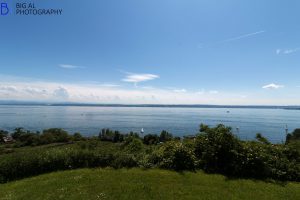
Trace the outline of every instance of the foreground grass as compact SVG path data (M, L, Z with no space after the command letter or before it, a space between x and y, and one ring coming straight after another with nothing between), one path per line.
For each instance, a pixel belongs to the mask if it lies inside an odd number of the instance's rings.
M5 184L0 184L0 200L29 200L37 200L68 199L72 200L107 199L126 199L130 200L137 199L162 199L166 200L171 199L249 199L300 199L300 183L290 183L283 185L259 181L245 180L229 180L220 175L210 175L199 172L195 173L191 172L180 173L156 169L155 170L127 169L116 170L112 169L81 169L76 170L52 173Z

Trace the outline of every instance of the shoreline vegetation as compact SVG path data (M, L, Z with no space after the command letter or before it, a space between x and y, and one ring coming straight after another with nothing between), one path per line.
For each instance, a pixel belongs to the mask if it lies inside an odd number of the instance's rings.
M285 144L272 144L260 134L257 134L255 141L244 141L239 139L231 132L231 128L221 124L211 127L201 123L198 135L183 138L175 137L166 131L162 131L160 135L154 134L149 134L142 137L137 133L122 133L108 129L102 129L97 137L83 137L80 133L70 134L62 129L54 128L45 130L41 133L28 131L17 127L14 132L0 131L0 176L0 182L4 183L15 180L50 172L73 169L84 168L111 167L116 169L125 168L139 168L148 169L157 168L178 171L192 171L202 170L207 173L215 173L234 178L248 178L264 180L285 181L300 181L300 129L296 129L293 133L287 135Z

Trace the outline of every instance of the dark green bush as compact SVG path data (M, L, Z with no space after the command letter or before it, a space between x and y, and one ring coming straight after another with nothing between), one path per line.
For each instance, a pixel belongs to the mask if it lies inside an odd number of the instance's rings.
M112 167L117 168L128 168L137 167L138 165L138 161L137 157L133 154L121 152L116 154L115 153L115 158L111 164Z
M231 132L231 128L223 125L219 125L213 128L209 128L208 126L202 124L200 128L201 133L196 137L195 144L195 156L199 159L201 168L208 172L216 172L226 174L234 174L236 170L238 157L238 152L242 149L241 145L238 140Z
M264 144L271 144L268 140L268 139L264 137L259 133L257 133L256 136L256 140Z
M124 135L119 132L120 131L113 131L109 129L102 129L100 133L99 134L98 138L102 141L107 141L116 142L114 143L119 142L123 142L124 140Z
M42 135L40 136L41 142L41 143L46 144L53 143L66 142L70 141L70 137L68 133L65 130L57 128L53 128L45 130L44 130Z
M292 134L288 133L290 134L287 134L286 139L286 144L287 144L293 141L300 141L300 129L295 129Z
M9 136L8 135L9 133L7 131L1 130L0 131L0 144L3 143L4 143L3 137Z
M127 137L123 145L124 150L130 153L138 154L143 153L144 147L144 146L141 140L133 137Z
M72 135L72 140L75 141L82 141L83 140L84 142L85 139L81 134L77 132L78 133L74 133L73 137Z
M20 153L9 154L1 157L0 164L0 182L5 182L21 178L59 170L73 169L87 167L102 167L111 166L113 162L117 157L114 156L113 153L107 152L101 152L86 150L74 147L70 148L66 147L67 148L56 148L41 150L37 152L35 151L31 151Z
M159 141L161 142L165 142L170 141L173 139L173 135L170 133L164 130L163 130L160 135L159 137Z
M238 176L260 178L270 178L284 181L289 180L299 180L300 176L300 168L299 162L300 156L298 152L292 149L287 146L281 145L270 145L262 144L255 142L244 142L242 152L240 153L239 160L240 164L239 165L240 172L239 170Z
M145 135L143 140L144 144L149 145L157 144L159 143L159 139L158 135L154 134L149 134Z
M205 125L201 125L200 130L202 133L197 136L195 143L195 153L200 162L200 167L209 172L215 172L238 177L249 177L263 179L270 178L283 181L290 180L299 180L300 176L300 154L296 149L285 145L271 145L268 140L259 134L257 136L258 143L254 141L246 142L240 141L231 133L231 129L223 125L219 125L213 128L210 128Z
M196 167L197 163L196 158L192 149L189 148L182 143L177 141L170 141L172 142L168 142L161 146L155 154L153 154L151 158L152 162L162 168L177 170L194 170Z

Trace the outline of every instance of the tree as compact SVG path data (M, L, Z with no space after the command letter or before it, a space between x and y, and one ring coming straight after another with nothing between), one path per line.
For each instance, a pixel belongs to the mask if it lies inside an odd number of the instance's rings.
M291 143L289 142L300 140L300 129L295 129L292 134L288 133L290 134L287 134L286 139L286 144Z
M233 172L236 165L238 153L241 149L241 145L238 140L231 132L231 128L220 124L213 128L209 128L207 125L201 124L200 129L201 133L196 137L195 144L195 154L197 158L201 161L201 164L204 169L209 172L219 172L227 174Z
M159 141L162 142L164 142L171 141L173 138L172 134L164 130L163 130L160 135L159 137Z
M155 134L147 134L149 135L145 135L143 140L144 144L148 145L157 144L159 141L159 137Z
M76 132L75 134L74 132L73 139L75 141L79 141L84 140L84 138L80 133Z
M124 145L126 151L130 152L128 153L133 153L137 154L143 151L144 147L144 146L141 140L133 137L129 137L127 138L126 139Z
M260 142L264 144L271 144L268 140L259 133L256 134L256 139Z
M0 131L0 143L3 143L4 142L3 137L7 137L9 133L7 131L1 130Z
M70 138L68 134L69 133L64 130L59 128L53 128L45 130L44 129L42 136L41 134L41 139L44 143L49 144L47 143L62 142L67 142L71 139Z
M26 134L26 130L25 132L24 128L20 127L18 128L16 128L12 134L12 138L15 140L18 140L22 135Z
M159 162L159 166L163 168L171 169L180 171L181 170L193 170L196 168L197 164L196 158L193 149L190 148L186 146L182 143L178 141L171 141L164 144L159 148L158 152Z

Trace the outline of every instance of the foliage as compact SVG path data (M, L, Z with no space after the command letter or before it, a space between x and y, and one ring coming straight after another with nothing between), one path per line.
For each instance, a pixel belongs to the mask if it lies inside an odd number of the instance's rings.
M294 149L281 145L270 145L262 144L254 142L243 142L243 148L240 154L239 160L240 164L239 171L236 175L246 177L253 177L263 179L270 178L284 181L289 180L300 181L300 154Z
M134 137L127 137L124 143L123 147L127 152L132 153L138 154L143 152L144 148L144 146L141 140Z
M143 140L144 144L149 145L157 144L159 143L159 139L158 135L154 134L147 134L149 135L145 135Z
M40 149L39 151L35 151L31 150L4 155L1 156L0 165L0 182L5 182L21 178L59 170L63 170L80 168L89 167L103 167L110 166L114 159L116 159L113 153L114 151L111 152L108 148L100 148L100 151L96 148L92 150L88 149L83 149L79 146L62 146L64 147L50 148Z
M287 144L293 141L300 141L300 129L295 129L292 134L288 133L290 134L287 134L286 138L286 142Z
M238 177L251 177L263 179L270 178L284 181L289 180L300 181L300 154L296 149L283 145L272 145L263 137L261 135L257 135L258 142L250 141L252 142L244 142L237 139L231 132L230 127L226 127L223 125L219 125L213 128L210 128L202 124L200 129L202 132L197 138L195 144L195 153L200 162L203 169L208 172L215 172Z
M257 133L256 136L257 141L258 141L264 144L272 144L267 140L268 139L264 137L259 133Z
M41 142L47 144L57 142L68 142L70 139L70 137L66 131L62 129L56 128L52 128L50 129L44 130L42 135L41 136Z
M170 141L173 139L173 135L170 133L164 130L163 130L160 135L159 137L159 141L161 142L165 142Z
M160 147L156 153L157 157L155 162L156 162L158 166L163 168L177 170L194 170L196 167L196 158L192 149L189 148L182 143L177 141L170 141L172 142L168 142Z
M98 137L83 137L79 132L72 135L61 129L52 129L44 130L42 134L28 131L18 127L11 135L17 141L13 144L0 145L0 182L5 182L25 177L53 171L89 167L105 167L124 168L135 167L152 168L157 167L174 170L191 170L202 169L207 172L212 173L219 173L230 176L263 179L271 179L283 181L300 181L300 142L297 138L298 131L296 129L287 143L288 144L272 144L265 138L261 134L257 134L256 141L244 141L240 140L231 132L231 128L221 124L214 127L210 127L201 123L200 128L200 132L195 139L187 138L183 140L174 138L168 132L164 131L158 136L154 134L148 134L142 140L137 133L121 134L120 132L107 129L103 129L100 133ZM0 132L0 134L8 135L8 132Z
M231 128L220 124L213 128L209 128L208 126L201 124L200 127L200 134L196 137L195 144L195 153L196 157L200 160L200 165L205 171L210 172L216 172L226 174L230 174L234 173L235 169L237 166L237 161L238 153L241 148L241 146L238 140L231 132Z
M0 144L3 143L4 143L3 137L9 136L8 135L9 133L8 132L4 130L0 130Z
M102 141L111 141L116 143L117 142L123 142L124 140L124 135L123 135L118 131L113 131L109 129L102 129L100 133L99 134L99 139Z
M72 138L73 141L81 141L86 139L79 133L77 132L75 133L74 134Z

